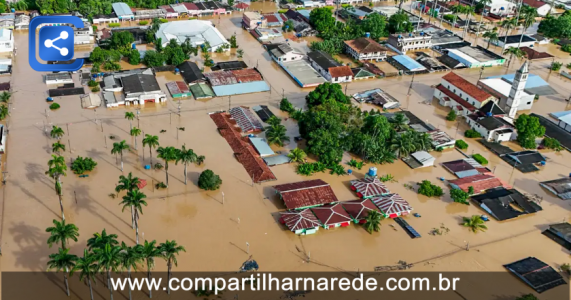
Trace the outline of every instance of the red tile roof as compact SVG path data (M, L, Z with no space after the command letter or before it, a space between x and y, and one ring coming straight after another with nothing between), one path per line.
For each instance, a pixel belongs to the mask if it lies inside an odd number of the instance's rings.
M467 81L467 80L453 72L450 72L442 78L457 88L461 90L478 101L483 102L493 96L482 90L475 85Z
M388 194L390 191L378 178L374 177L369 177L358 180L351 181L351 184L359 194L358 196L362 198L367 198L379 195Z
M239 3L234 5L234 7L238 8L239 9L245 9L249 7L249 5L243 2L239 2Z
M554 57L550 54L546 52L540 52L528 47L521 47L520 49L526 53L528 59L530 60L543 59L547 58L551 58Z
M446 95L446 96L450 98L470 111L474 111L477 109L473 105L458 96L451 91L444 87L443 85L439 84L436 88Z
M159 8L161 8L165 10L165 11L170 13L174 13L176 11L169 5L162 5L164 6L159 6Z
M348 213L345 211L340 203L333 204L329 204L318 207L311 208L312 211L321 222L326 226L334 225L342 223L351 222L352 220Z
M470 186L472 186L475 192L479 193L486 190L498 187L504 187L510 189L511 187L504 182L492 175L488 174L480 174L476 175L453 180L449 180L449 183L457 186L464 191L468 192Z
M339 201L331 188L329 184L319 179L311 180L279 185L273 186L280 194L285 204L288 209L295 209L313 206L330 203Z
M355 220L360 220L366 218L369 211L372 210L379 211L379 209L375 206L371 200L367 199L360 199L356 200L341 202L342 205L349 215Z
M527 5L531 7L538 8L539 8L545 5L546 3L542 1L536 0L523 0L522 3Z
M349 40L344 42L346 45L354 50L358 53L362 54L382 52L384 51L388 51L388 49L387 48L382 46L373 40L369 38L358 38L354 40Z
M297 211L288 211L280 213L281 214L281 218L287 227L292 231L294 231L313 228L321 226L321 224L310 209L305 209Z
M330 74L333 78L342 77L347 77L347 76L351 77L353 76L353 72L351 70L349 66L340 66L336 67L332 67L328 69L328 70Z
M186 10L200 10L198 6L196 4L187 2L183 2L185 3L181 3L188 9Z

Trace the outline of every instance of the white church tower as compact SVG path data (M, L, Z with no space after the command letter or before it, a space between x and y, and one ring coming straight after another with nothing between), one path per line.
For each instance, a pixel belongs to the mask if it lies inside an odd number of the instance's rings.
M523 94L524 89L528 78L529 72L528 61L525 61L524 63L516 73L514 78L507 102L506 104L505 111L507 111L510 118L515 118L517 111L520 106Z

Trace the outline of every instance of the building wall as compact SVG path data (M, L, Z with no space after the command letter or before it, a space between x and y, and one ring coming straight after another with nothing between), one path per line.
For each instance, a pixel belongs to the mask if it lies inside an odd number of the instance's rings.
M119 23L119 19L117 18L105 18L95 19L94 17L93 22L93 24L97 24L112 23Z
M405 52L412 50L427 49L432 47L432 42L431 37L427 36L423 36L409 37L403 34L399 40L398 36L390 35L387 42L394 47L400 51Z
M497 131L493 131L492 136L492 140L495 142L500 142L509 141L513 139L513 133L511 132L507 133L503 133L501 134L497 132L500 130L495 130Z
M458 116L465 116L470 112L466 109L460 110L456 107L459 105L455 100L448 98L450 100L446 101L445 101L444 97L448 97L438 89L435 89L434 92L433 96L437 99L439 100L439 104L443 106L449 107L456 112Z
M486 140L490 140L492 135L492 133L472 119L470 118L466 118L467 122L470 127L471 128L481 134Z
M278 58L276 59L280 62L294 61L303 59L303 55L298 53L293 52L289 52Z
M356 51L352 48L347 45L344 45L346 53L355 59L360 60L385 60L387 56L387 52L385 51L375 52L373 53L361 54Z
M535 41L523 42L521 44L521 46L520 46L519 41L515 43L510 43L504 44L504 42L501 38L500 40L498 40L496 44L498 45L498 46L503 48L505 44L505 48L517 48L518 46L522 47L533 47L535 43Z
M345 76L341 77L333 77L331 80L331 82L336 83L351 82L353 78L353 76Z
M308 59L312 67L320 73L327 81L331 81L331 76L327 70L325 70L322 68L310 58L308 56Z
M493 98L488 99L484 101L480 102L471 96L467 94L447 81L443 79L442 78L441 84L456 95L465 100L476 107L477 108L479 108L490 100Z

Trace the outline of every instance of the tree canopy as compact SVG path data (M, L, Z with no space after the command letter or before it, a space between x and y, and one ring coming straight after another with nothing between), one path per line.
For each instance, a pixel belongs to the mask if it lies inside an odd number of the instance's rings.
M536 148L535 139L544 135L545 133L545 128L539 122L539 118L525 114L520 116L516 119L514 124L518 133L517 138L518 143L524 148L532 149Z
M222 183L222 181L219 176L209 169L207 169L200 174L198 181L198 185L200 189L209 190L215 190L219 189L219 188Z
M153 50L147 50L143 59L143 63L149 67L154 67L163 66L165 59L164 55Z
M561 16L557 17L550 15L546 16L539 24L537 31L545 36L549 38L567 38L571 37L571 11L566 10Z
M414 28L412 24L409 19L409 15L402 13L398 13L400 14L395 14L390 17L388 21L387 30L388 28L389 33L393 34L396 33L405 33L412 32Z

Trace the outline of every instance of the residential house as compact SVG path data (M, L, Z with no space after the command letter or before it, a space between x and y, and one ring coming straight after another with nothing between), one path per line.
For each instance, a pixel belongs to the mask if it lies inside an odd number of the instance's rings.
M506 188L511 189L511 186L504 182L500 179L496 177L492 174L478 174L471 176L465 177L448 181L452 188L460 189L464 191L464 192L468 192L471 186L474 190L475 194L478 194L487 190L502 187Z
M262 43L266 43L273 39L280 38L284 37L283 36L281 29L256 27L254 30L250 31L252 35Z
M494 116L490 115L483 117L481 117L476 114L470 114L466 119L469 126L474 130L481 134L483 138L489 141L500 142L513 140L516 136L515 128L512 123L507 118L498 116Z
M278 13L273 13L269 14L264 14L263 17L266 21L268 27L279 27L281 28L284 24L284 22L288 19L284 14Z
M379 60L384 61L387 56L387 48L382 46L373 40L369 38L358 38L354 40L349 40L344 42L345 46L345 50L347 54L355 59L360 60Z
M73 29L74 33L74 45L77 45L90 44L94 43L94 39L93 28L90 23L86 22L84 22L84 27L82 28L75 28Z
M14 40L13 31L9 29L2 28L1 30L0 28L0 53L7 52L13 52L14 48Z
M197 6L197 4L189 2L184 2L182 4L186 10L187 15L190 16L198 16L203 14L201 13L205 13Z
M0 14L0 28L13 29L14 29L15 23L15 14L13 13L2 13L4 14Z
M289 209L300 209L313 207L331 203L338 202L337 198L329 184L320 179L313 179L315 180L310 180L273 186L277 193L284 202L285 206Z
M265 47L269 53L272 58L278 63L290 61L301 60L303 59L304 55L301 51L293 49L289 44L285 43L279 43L275 44L266 44Z
M14 28L17 30L29 29L30 18L30 16L25 14L17 14L15 18L15 23Z
M139 104L140 105L149 102L153 102L155 103L167 101L167 96L162 92L158 83L154 75L140 74L132 74L134 75L125 76L120 79L123 89L124 98L127 103Z
M200 82L204 82L205 78L202 72L196 63L190 61L186 61L181 64L177 66L183 78L187 85L191 85Z
M142 20L149 19L162 18L166 18L167 14L165 10L161 8L157 8L159 9L138 9L134 11L135 19Z
M256 12L244 12L243 14L242 21L242 25L244 29L253 29L259 26L260 27L266 28L267 26L267 19L264 18L260 13Z
M424 32L419 33L397 34L391 34L388 39L387 44L400 53L405 53L411 50L430 49L432 46L432 35Z
M500 187L491 190L483 194L471 197L473 201L479 204L481 208L498 220L501 221L515 218L522 215L534 213L541 211L542 209L539 205L532 201L515 189L510 190ZM519 208L521 210L516 210L514 206Z
M132 11L129 6L125 3L121 2L117 2L112 4L112 7L115 14L118 17L119 21L131 21L135 18Z
M280 223L284 224L289 229L296 234L300 235L304 235L316 233L322 225L310 209L297 210L281 212Z
M550 225L548 229L542 232L545 235L565 248L571 251L571 224L564 222L566 223L561 223Z
M536 9L539 16L541 17L545 17L551 11L553 12L556 11L551 9L551 5L543 1L537 0L522 0L523 5L531 7Z
M109 15L97 15L93 16L93 24L96 25L110 23L119 23L120 20L119 19L115 13L113 13Z
M158 6L165 11L165 17L168 18L177 18L178 16L178 12L177 12L169 5Z
M434 131L429 131L428 133L432 141L432 145L434 149L438 151L446 149L453 148L455 145L456 140L452 138L446 133L440 130L432 130Z
M249 8L249 5L247 3L243 2L238 2L233 5L233 8L238 11L244 11Z
M571 199L571 177L564 177L557 179L548 181L540 182L540 185L549 191L557 196L562 199L567 200Z
M346 227L350 225L353 220L352 219L342 206L341 203L334 203L332 204L327 204L320 206L310 208L317 218L323 225L324 229L330 229L340 227Z
M435 88L434 97L439 100L439 103L444 106L451 107L458 115L465 116L479 108L487 102L495 99L492 95L482 90L462 77L453 72L450 72L442 78L441 83Z
M528 47L533 47L537 40L529 35L523 34L518 34L516 35L500 36L497 40L491 43L503 49L511 48Z
M516 14L517 8L518 5L516 3L505 0L493 0L486 6L486 10L490 13L500 17L508 17L513 16ZM466 4L471 5L468 0L462 0L469 3Z
M315 69L327 80L334 83L351 82L353 77L353 74L349 66L343 66L332 58L328 53L318 50L317 51L313 51L307 54L309 61L314 69Z

